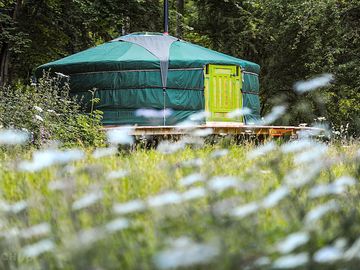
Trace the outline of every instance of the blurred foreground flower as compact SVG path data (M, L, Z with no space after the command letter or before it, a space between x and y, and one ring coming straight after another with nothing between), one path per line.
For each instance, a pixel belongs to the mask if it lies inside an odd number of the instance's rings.
M42 240L34 244L29 245L24 247L22 251L22 255L25 257L30 258L36 257L43 253L51 251L55 248L55 244L49 239L44 239L46 240Z
M262 202L263 207L266 208L271 208L275 206L283 199L289 195L290 191L288 187L282 186L284 187L280 187L266 196Z
M173 142L167 141L163 141L158 145L157 150L161 153L166 154L170 154L175 153L185 148L186 144L182 141Z
M180 194L176 192L175 192L170 191L165 193L157 195L158 196L151 197L148 199L148 203L150 207L159 207L171 204L177 204L182 202L182 198Z
M183 193L182 194L182 199L184 202L193 200L202 198L206 196L206 190L204 188L200 187L194 187Z
M276 144L272 141L268 143L267 143L264 145L260 146L256 148L247 154L247 159L251 160L265 155L273 151L277 148Z
M159 269L172 269L182 267L188 267L192 265L196 265L203 264L207 263L215 258L220 252L218 246L212 243L195 243L190 239L186 237L182 237L173 241L170 248L162 251L156 255L154 259L155 263Z
M217 149L219 150L215 150L211 153L210 157L214 158L218 158L223 157L229 154L229 150L227 149Z
M360 258L360 238L358 238L349 249L348 248L344 254L344 259L349 261L352 260L356 259L359 260Z
M319 161L308 164L307 165L306 170L303 168L297 168L291 171L286 175L285 176L285 180L286 184L290 186L295 188L299 188L315 180L315 178L319 175L321 171L324 167L324 164L321 160Z
M209 112L201 111L200 112L190 115L187 119L181 122L176 125L176 129L182 130L185 129L192 130L196 128L199 125L205 122L206 118L210 116Z
M139 212L144 211L146 208L146 204L141 200L133 200L127 202L115 204L113 207L113 211L117 214L127 214Z
M20 231L20 237L27 239L29 239L35 237L43 236L47 235L51 232L51 228L49 223L41 223L25 229L24 229Z
M308 92L314 90L318 88L329 86L332 81L334 80L334 76L331 74L323 74L310 80L297 82L294 86L295 91L299 93L303 93Z
M107 131L107 138L109 143L113 145L119 145L117 144L127 145L131 145L134 143L134 139L132 135L131 135L133 128L134 127L129 126L125 126L123 127L118 128L114 129L111 129Z
M213 129L211 128L206 128L204 129L195 129L191 134L192 136L199 137L205 137L213 134Z
M298 154L294 157L294 160L295 164L300 164L311 163L315 161L319 162L325 155L326 154L328 150L328 146L324 144L318 144L310 148L305 151Z
M111 233L117 232L124 229L128 228L130 224L128 220L123 218L117 218L107 223L105 226L106 231L110 232Z
M145 108L143 109L138 109L135 114L138 116L148 118L161 118L165 117L166 118L172 115L173 111L174 110L169 109L161 110L149 109L145 109Z
M310 225L312 225L318 220L328 213L332 211L336 211L340 208L339 207L338 203L334 200L331 200L327 202L316 207L309 211L305 217L305 224L309 226Z
M33 171L31 172L39 171L53 165L66 164L66 163L83 159L85 155L83 151L76 149L65 150L63 151L56 149L50 149L34 152L32 161L22 161L19 165L19 169L23 171Z
M125 170L118 170L116 171L112 171L108 173L107 178L110 179L119 179L124 177L128 175L129 175L129 171Z
M0 145L12 145L23 144L27 142L29 138L29 133L25 131L13 129L0 129Z
M268 125L272 124L274 122L280 118L285 114L286 110L286 106L280 105L272 108L271 112L264 117L260 120L256 122L255 123L255 124Z
M73 203L72 208L74 210L79 210L88 207L92 205L101 199L102 199L103 195L102 192L97 191L85 195Z
M318 263L323 263L330 264L336 261L341 259L343 255L343 251L336 247L332 246L326 246L318 250L314 255L314 261Z
M286 238L277 244L277 249L279 252L284 254L287 253L294 251L296 248L305 244L309 241L310 237L308 232L297 232L287 236Z
M189 116L189 120L193 122L198 123L203 121L208 117L210 116L209 112L204 111L200 111L200 112L193 114Z
M227 117L232 119L244 116L251 114L252 110L246 107L239 109L237 109L228 113L227 116Z
M190 168L201 167L204 163L204 161L200 158L196 158L194 159L186 160L180 163L179 165L182 167L186 168Z
M208 185L209 189L213 191L222 192L230 188L235 188L240 186L239 183L240 185L238 178L230 176L216 176L209 180Z
M281 146L281 151L284 153L291 153L300 152L311 148L318 145L316 144L319 144L314 141L307 139L299 139L301 140L297 140L286 143Z
M117 152L118 151L116 147L109 147L107 148L99 148L95 149L92 155L95 158L100 158L108 156L115 155Z
M253 202L237 207L230 212L230 215L235 216L233 217L243 218L252 214L256 213L260 209L260 205L259 204L255 202Z
M346 191L346 188L352 186L356 184L356 180L354 178L347 176L343 176L338 179L332 183L328 184L320 184L311 188L309 192L309 196L312 198L315 198L328 195L333 195L340 194Z
M297 268L304 265L308 263L309 259L309 255L308 254L304 252L305 253L293 254L289 255L278 258L273 264L273 268L278 269L286 269Z
M185 186L189 186L193 184L198 182L202 182L205 181L205 175L204 175L200 173L194 173L189 175L179 180L180 185Z
M19 213L26 209L28 207L28 203L26 201L22 200L11 204L5 201L0 201L0 210L4 212L15 214Z

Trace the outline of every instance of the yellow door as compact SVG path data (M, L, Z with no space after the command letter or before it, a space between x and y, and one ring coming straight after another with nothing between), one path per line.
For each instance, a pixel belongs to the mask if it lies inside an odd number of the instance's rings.
M240 67L227 65L208 65L205 70L205 103L206 111L210 113L210 117L206 120L211 121L236 121L243 122L242 118L234 120L227 117L227 114L232 111L242 108L242 95L241 91L242 83Z

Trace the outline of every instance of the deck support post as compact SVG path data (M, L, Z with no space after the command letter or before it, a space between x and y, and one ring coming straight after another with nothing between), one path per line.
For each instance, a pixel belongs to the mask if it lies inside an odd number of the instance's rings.
M164 86L163 91L163 126L166 126L166 89Z

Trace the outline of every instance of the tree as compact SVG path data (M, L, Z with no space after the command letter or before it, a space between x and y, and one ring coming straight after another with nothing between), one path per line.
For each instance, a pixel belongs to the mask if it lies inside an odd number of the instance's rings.
M23 32L18 30L16 23L19 14L23 4L22 0L12 0L8 1L4 1L0 2L0 86L2 86L9 81L9 70L11 55L11 53L16 53L21 51L22 46L26 45L27 41Z
M266 114L276 104L287 104L290 111L289 117L283 120L282 124L297 124L301 122L311 122L315 116L325 116L335 125L350 123L353 134L360 131L360 96L360 0L200 0L170 0L170 33L192 42L238 57L259 63L262 67L260 76L261 84L262 115ZM54 0L50 1L38 0L0 0L0 85L10 81L22 80L27 81L37 66L110 40L122 34L140 31L153 31L160 32L162 28L162 0ZM298 95L293 90L293 83L325 72L333 73L337 79L332 86L306 95Z
M360 20L360 1L340 0L259 0L247 1L225 0L220 1L210 0L194 0L197 16L193 15L191 23L194 27L194 31L202 36L211 48L245 59L255 61L261 65L261 89L262 115L266 114L276 104L287 104L290 113L282 120L281 124L290 124L295 125L302 122L312 123L317 116L326 116L334 126L349 123L352 134L360 134L360 108L359 104L360 70L360 56L359 52L360 44L359 24ZM293 90L294 83L317 75L323 73L333 73L337 79L332 86L306 95L298 95ZM204 40L197 38L200 43Z
M265 110L278 102L287 103L290 111L288 123L312 122L315 116L326 116L334 126L349 124L351 134L360 134L360 120L359 92L360 82L359 78L360 72L356 67L360 65L359 50L360 45L359 32L359 19L360 1L344 1L330 0L316 1L312 0L302 1L267 0L263 2L263 34L268 41L263 49L263 56L260 62L263 67L262 72L262 97ZM315 76L322 73L331 73L335 75L336 80L331 87L311 93L305 96L299 96L292 89L294 82Z
M5 83L11 76L12 81L19 79L27 81L36 67L42 64L77 52L100 43L108 41L119 36L126 29L131 32L142 31L155 31L159 29L161 24L159 0L137 1L118 0L114 1L108 0L66 0L40 1L8 0L1 2L0 27L1 77L1 84Z

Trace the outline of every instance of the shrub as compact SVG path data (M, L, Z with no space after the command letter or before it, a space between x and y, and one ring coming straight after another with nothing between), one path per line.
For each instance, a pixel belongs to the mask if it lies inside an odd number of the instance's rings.
M76 145L85 146L101 146L104 142L104 135L101 124L101 112L97 111L92 111L88 114L84 113L74 97L70 96L69 82L60 76L51 78L49 74L44 74L44 77L39 80L38 84L29 86L20 84L0 88L0 127L21 129L29 131L31 135L31 140L34 145L39 146L50 140L59 140L66 146L72 146Z

